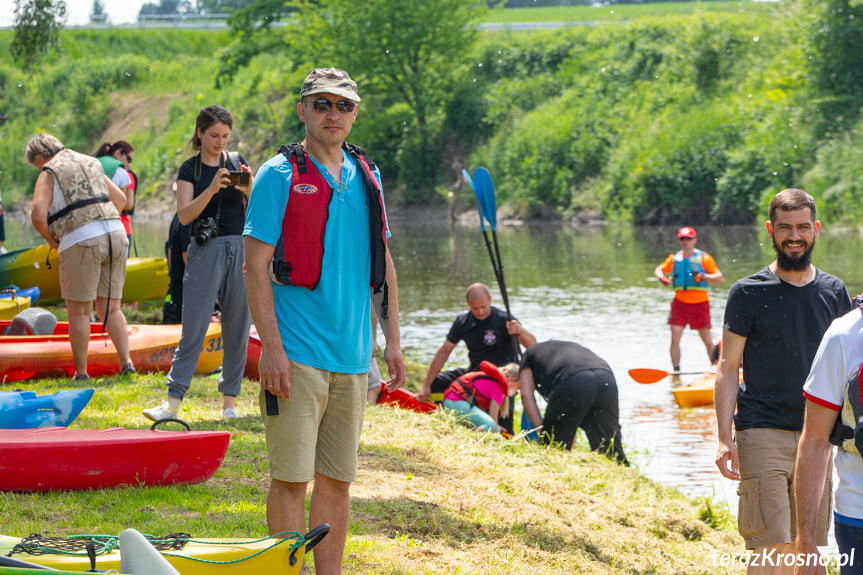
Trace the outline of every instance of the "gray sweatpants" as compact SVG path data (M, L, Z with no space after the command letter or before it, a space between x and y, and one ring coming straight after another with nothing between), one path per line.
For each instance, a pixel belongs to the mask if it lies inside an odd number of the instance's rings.
M244 238L240 235L213 238L204 245L199 245L193 240L189 245L183 284L183 302L182 335L174 355L168 378L168 396L182 399L189 388L193 377L217 296L221 311L223 362L218 388L223 395L238 396L241 390L241 383L245 367L251 317L248 306L242 268L244 261Z

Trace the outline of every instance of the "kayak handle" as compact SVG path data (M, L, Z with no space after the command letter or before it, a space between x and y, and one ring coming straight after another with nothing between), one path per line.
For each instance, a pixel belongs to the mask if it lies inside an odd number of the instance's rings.
M306 544L293 550L289 557L289 565L294 566L297 561L296 553L300 548L304 548L304 554L310 552L330 531L330 525L326 523L322 523L321 525L313 529L303 536L303 538L306 542Z
M178 423L184 426L188 431L192 431L190 425L182 419L174 417L169 417L167 418L163 418L156 421L151 425L150 430L156 430L157 426L164 423L170 423L168 422Z

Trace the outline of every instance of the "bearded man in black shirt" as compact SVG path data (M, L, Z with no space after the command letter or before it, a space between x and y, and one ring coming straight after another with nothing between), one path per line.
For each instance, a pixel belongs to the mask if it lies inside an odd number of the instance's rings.
M777 255L776 260L758 272L736 282L729 292L725 313L720 360L715 387L718 436L717 466L725 477L740 481L738 526L748 548L761 558L793 553L795 532L794 468L797 446L803 424L805 402L802 389L822 337L833 320L851 310L851 301L843 281L820 270L811 263L811 254L820 231L814 198L800 189L785 189L773 198L766 227ZM818 545L825 545L830 512L830 489L828 485L821 503L824 520L816 535ZM749 573L768 572L757 569L751 562ZM738 384L741 359L744 380ZM736 429L732 438L732 418Z

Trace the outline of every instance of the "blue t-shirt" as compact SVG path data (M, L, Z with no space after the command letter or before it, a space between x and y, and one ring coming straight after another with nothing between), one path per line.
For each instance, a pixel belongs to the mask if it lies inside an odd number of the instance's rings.
M319 163L312 159L333 190L325 232L321 279L313 291L303 287L272 284L276 314L284 349L289 359L320 369L342 373L364 373L368 371L372 348L370 306L370 277L371 259L368 196L355 159L343 151L344 161L339 190L331 173ZM262 164L255 176L253 188L250 196L243 234L274 246L279 240L291 182L292 164L281 153ZM380 183L380 176L374 173Z

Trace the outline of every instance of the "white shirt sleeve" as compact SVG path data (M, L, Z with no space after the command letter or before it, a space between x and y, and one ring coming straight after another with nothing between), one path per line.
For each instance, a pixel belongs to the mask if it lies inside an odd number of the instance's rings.
M120 189L124 189L132 184L131 178L126 170L122 166L118 166L112 178L112 180Z
M807 398L838 411L843 405L847 383L852 377L856 377L861 364L863 348L863 316L860 309L856 309L833 321L822 339L803 389Z

